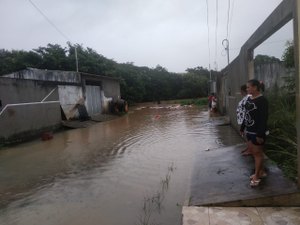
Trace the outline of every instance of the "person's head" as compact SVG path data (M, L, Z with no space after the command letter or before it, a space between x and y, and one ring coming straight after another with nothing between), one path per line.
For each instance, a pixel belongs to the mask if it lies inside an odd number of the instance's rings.
M255 95L260 93L264 91L264 86L263 82L261 82L255 79L254 79L247 81L247 90L248 94Z
M246 96L247 94L247 85L245 84L240 87L240 91L242 96Z

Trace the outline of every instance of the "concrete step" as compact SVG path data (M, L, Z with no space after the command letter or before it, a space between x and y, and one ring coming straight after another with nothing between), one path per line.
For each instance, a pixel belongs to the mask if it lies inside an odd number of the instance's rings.
M250 186L250 181L249 176L254 172L254 162L252 156L243 157L240 153L245 147L244 143L238 145L215 149L203 152L197 156L194 165L193 173L191 179L191 184L186 203L187 206L275 206L300 206L300 192L295 183L285 177L280 169L269 159L265 158L265 164L267 168L268 176L264 178L260 185L254 188Z
M238 225L242 224L257 225L272 225L277 224L300 225L300 207L199 207L191 206L189 207L183 207L183 225Z

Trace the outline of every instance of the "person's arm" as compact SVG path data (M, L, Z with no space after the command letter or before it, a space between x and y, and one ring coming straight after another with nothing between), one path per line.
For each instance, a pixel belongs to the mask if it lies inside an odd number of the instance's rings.
M260 138L265 136L265 133L267 129L268 111L268 103L266 99L264 98L260 101L259 102L257 106L258 107L257 126L257 137L261 137Z

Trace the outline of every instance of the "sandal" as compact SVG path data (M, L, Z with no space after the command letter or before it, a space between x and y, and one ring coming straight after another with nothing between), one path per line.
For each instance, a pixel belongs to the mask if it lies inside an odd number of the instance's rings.
M259 185L261 181L261 179L257 179L259 180L251 180L250 185L251 187L255 187Z
M249 156L253 154L250 152L244 152L240 154L243 156Z
M267 177L267 173L265 172L259 177L262 178L266 178ZM251 180L254 178L255 174L253 174L249 177L250 179Z

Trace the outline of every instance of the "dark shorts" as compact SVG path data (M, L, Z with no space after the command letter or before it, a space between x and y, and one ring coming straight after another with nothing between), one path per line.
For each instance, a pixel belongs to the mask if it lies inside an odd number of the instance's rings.
M255 145L264 145L265 143L266 137L260 137L263 138L263 143L261 144L258 143L256 139L257 135L255 134L250 133L246 133L246 137L248 141L250 141Z

